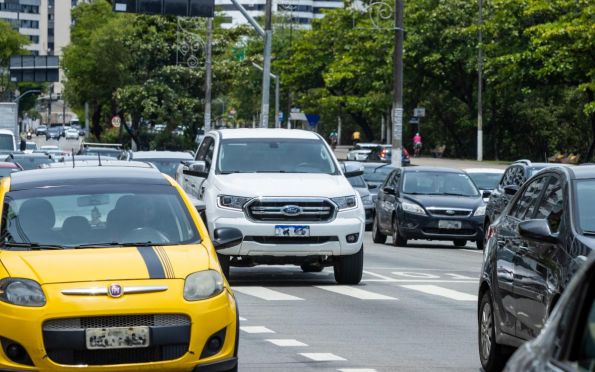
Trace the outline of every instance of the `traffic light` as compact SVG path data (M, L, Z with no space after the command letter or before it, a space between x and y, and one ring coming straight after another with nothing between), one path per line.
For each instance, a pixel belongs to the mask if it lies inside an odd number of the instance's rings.
M116 12L139 13L141 14L160 15L185 16L190 17L214 17L214 0L113 0L113 10Z

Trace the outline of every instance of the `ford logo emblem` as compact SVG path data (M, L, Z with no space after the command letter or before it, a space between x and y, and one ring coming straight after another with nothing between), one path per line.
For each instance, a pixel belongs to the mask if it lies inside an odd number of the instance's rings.
M446 210L446 214L450 215L454 215L455 213L455 211L453 210Z
M111 284L108 288L108 295L113 298L117 298L122 296L123 292L123 290L121 286L117 284Z
M287 216L296 216L301 214L302 212L302 208L298 206L294 205L286 205L288 206L284 206L282 209L283 214Z

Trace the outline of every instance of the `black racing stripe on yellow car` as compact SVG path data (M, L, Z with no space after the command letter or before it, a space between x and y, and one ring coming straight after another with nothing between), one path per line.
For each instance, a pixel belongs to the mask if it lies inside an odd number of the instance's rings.
M175 276L172 263L166 251L163 247L155 247L155 249L157 253L160 258L163 265L164 265L167 277L172 279L176 277Z
M165 279L166 277L164 268L158 256L153 247L148 246L146 247L137 247L137 249L141 255L144 261L147 268L150 279Z

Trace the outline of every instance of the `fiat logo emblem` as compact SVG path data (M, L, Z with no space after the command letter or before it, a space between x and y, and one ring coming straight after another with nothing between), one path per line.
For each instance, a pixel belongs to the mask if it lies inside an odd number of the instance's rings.
M122 296L123 294L123 290L121 286L117 284L111 284L108 288L108 295L113 298L117 298Z
M301 214L302 210L302 208L298 206L294 205L288 205L284 207L283 206L282 213L288 216L295 216Z

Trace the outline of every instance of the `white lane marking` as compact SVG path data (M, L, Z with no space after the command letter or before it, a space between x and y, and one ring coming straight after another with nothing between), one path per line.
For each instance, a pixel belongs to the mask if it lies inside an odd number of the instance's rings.
M333 361L345 361L346 359L331 353L301 353L299 354L303 356L314 361L320 362Z
M336 371L345 372L378 372L374 369L364 368L342 368L344 369L339 369Z
M242 317L239 317L239 320L242 321L247 321L247 319Z
M294 296L290 295L263 287L255 286L240 286L236 287L233 287L233 291L241 293L269 301L291 301L302 300L304 299Z
M460 249L463 251L470 252L474 253L483 254L483 250L465 249Z
M349 286L339 285L329 285L327 286L315 286L318 288L328 291L360 299L365 300L397 300L397 298L392 297L376 293L353 287Z
M241 330L247 333L256 334L271 333L275 333L275 332L263 326L240 326Z
M446 273L445 275L449 276L454 279L465 280L478 280L478 278L475 278L463 275L452 273Z
M418 291L429 294L443 297L459 301L477 301L477 296L458 291L453 290L433 285L402 285L402 287Z
M453 280L445 279L394 279L389 282L396 283L469 283L473 284L474 283L478 283L478 279ZM362 279L362 282L387 282L389 281L378 279Z
M377 279L373 280L376 281L391 282L395 280L395 279L390 277L364 270L363 273L364 273L368 275L376 277Z
M398 276L407 278L422 279L439 279L440 277L439 275L435 275L426 273L408 272L392 272L392 274Z
M308 345L297 340L293 339L269 339L265 340L277 346L284 347L307 347Z

